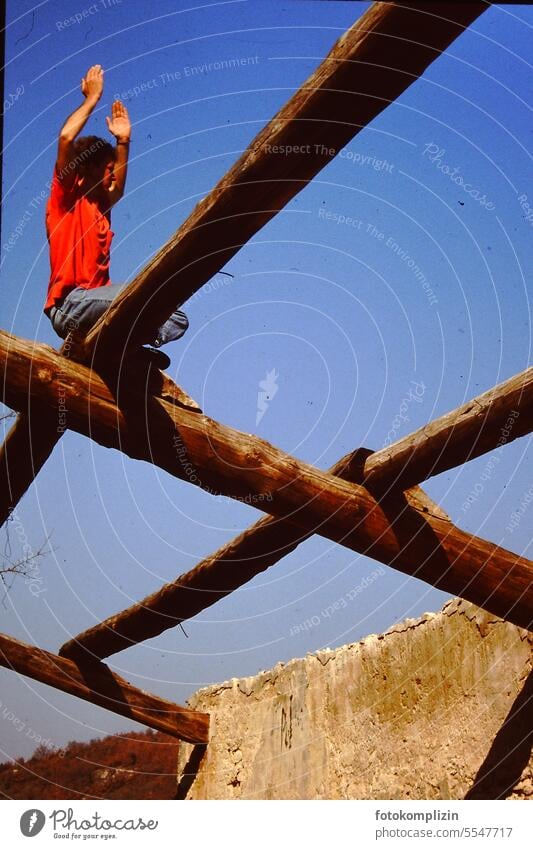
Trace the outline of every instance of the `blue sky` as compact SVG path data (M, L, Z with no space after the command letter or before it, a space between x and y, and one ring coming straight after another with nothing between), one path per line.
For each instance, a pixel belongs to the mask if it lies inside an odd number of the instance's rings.
M416 83L356 138L223 269L185 305L191 328L181 341L168 346L172 374L214 419L263 438L322 469L358 445L376 449L527 367L531 361L530 284L532 222L524 205L533 203L530 175L531 8L491 7ZM344 2L249 0L222 3L160 2L156 8L143 0L88 3L8 2L3 220L1 246L1 327L27 338L58 345L42 309L49 271L43 212L59 126L81 101L79 81L91 63L105 67L105 94L84 132L106 136L105 117L115 96L123 97L134 125L126 196L113 212L112 281L130 280L180 224L369 4ZM261 515L249 506L214 498L157 470L68 432L18 508L1 546L39 545L48 536L50 552L39 564L32 587L21 578L4 599L2 631L54 651L70 636L134 602L191 567ZM247 674L319 648L353 642L405 618L441 608L448 595L322 539L314 538L265 574L191 622L148 643L113 657L111 667L146 689L182 703L199 686ZM515 528L511 520L532 484L529 439L524 439L432 480L424 486L460 526L531 557L531 520L526 511ZM29 755L40 737L58 746L137 725L1 669L0 756ZM259 384L274 369L277 391L258 423ZM8 251L5 246L17 227L22 231Z

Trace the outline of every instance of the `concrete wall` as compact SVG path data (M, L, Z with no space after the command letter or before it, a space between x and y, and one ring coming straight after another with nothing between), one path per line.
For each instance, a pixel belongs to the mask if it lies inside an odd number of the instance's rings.
M378 636L372 634L359 643L297 659L251 678L237 679L198 691L189 704L211 714L211 741L206 749L181 745L178 768L178 798L205 799L436 799L533 797L532 722L533 709L532 634L500 620L464 601L452 600L440 612L405 622Z

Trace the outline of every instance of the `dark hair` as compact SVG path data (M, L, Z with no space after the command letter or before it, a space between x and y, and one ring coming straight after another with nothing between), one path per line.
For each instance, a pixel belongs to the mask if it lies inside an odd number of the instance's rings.
M115 150L112 144L105 140L96 136L83 136L77 138L73 144L74 157L70 164L72 168L81 176L85 175L88 167L104 165L115 158Z

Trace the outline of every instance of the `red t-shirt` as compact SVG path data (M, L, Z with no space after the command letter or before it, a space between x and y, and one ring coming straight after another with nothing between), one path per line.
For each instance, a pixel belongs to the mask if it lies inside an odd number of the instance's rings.
M110 212L103 209L97 201L84 197L83 188L70 180L66 183L59 181L55 168L46 210L46 229L50 250L51 275L44 309L46 310L60 301L74 288L95 288L109 284L110 250L113 233L110 228Z

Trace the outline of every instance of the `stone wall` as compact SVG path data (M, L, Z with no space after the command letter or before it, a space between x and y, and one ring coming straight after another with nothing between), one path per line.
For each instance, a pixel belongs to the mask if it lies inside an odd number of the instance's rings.
M192 707L211 713L211 740L206 748L181 745L178 767L178 798L203 799L409 799L533 798L532 722L533 708L532 634L500 620L462 600L452 600L438 613L407 621L378 636L372 635L358 643L296 659L250 678L237 679L198 691L189 702Z

